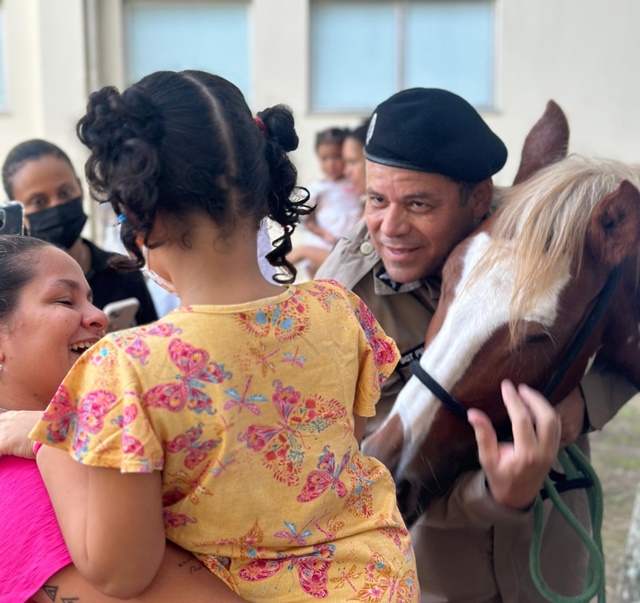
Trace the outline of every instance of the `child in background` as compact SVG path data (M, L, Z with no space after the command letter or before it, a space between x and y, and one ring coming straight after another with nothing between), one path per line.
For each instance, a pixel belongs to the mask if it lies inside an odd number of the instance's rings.
M344 177L344 162L342 156L342 146L348 131L340 128L330 128L317 134L315 148L324 177L320 180L311 184L309 188L311 202L315 205L315 211L304 220L305 233L301 233L300 244L295 246L288 259L293 263L304 262L302 265L311 279L319 266L326 258L338 239L345 234L358 220L362 215L363 205L360 195L356 193L352 182Z
M383 464L358 450L367 416L374 414L380 386L398 362L397 350L359 298L331 280L284 286L265 279L258 268L256 230L266 216L284 229L267 259L285 271L277 280L292 283L296 269L286 260L292 231L308 208L296 185L296 170L286 154L299 144L290 110L282 105L261 111L254 120L240 91L228 81L201 71L153 73L122 93L108 86L90 96L87 112L78 125L80 139L91 151L85 172L95 198L110 202L121 217L121 237L135 267L146 267L152 277L177 293L182 305L154 324L109 335L79 357L31 436L44 444L36 456L75 566L94 587L124 599L143 591L157 573L167 538L189 550L242 597L250 601L303 602L315 598L331 602L389 600L416 603L419 594L410 539L397 508L393 480ZM81 484L87 492L70 500L68 483Z

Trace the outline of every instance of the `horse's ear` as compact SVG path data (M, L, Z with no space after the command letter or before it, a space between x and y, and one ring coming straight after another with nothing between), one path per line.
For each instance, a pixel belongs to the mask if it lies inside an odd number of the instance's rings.
M617 266L633 253L637 252L640 239L640 191L625 179L616 190L601 200L592 211L588 228L587 238L588 244L594 256L600 261L612 267Z
M569 127L567 119L563 111L553 100L549 100L544 113L532 128L526 138L522 149L520 165L513 184L517 184L526 180L539 170L566 157L568 151L569 133Z

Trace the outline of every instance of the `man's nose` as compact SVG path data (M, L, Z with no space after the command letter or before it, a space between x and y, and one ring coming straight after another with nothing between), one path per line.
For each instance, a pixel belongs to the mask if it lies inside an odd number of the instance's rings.
M403 208L391 203L385 211L381 226L381 231L384 236L391 237L396 237L408 234L411 225L407 219Z

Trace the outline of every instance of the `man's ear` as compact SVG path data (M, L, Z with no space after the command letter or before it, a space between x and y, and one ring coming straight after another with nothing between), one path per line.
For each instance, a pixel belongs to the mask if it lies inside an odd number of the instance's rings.
M492 180L490 178L480 182L474 186L467 204L471 204L474 220L481 220L488 214L493 198L494 189Z

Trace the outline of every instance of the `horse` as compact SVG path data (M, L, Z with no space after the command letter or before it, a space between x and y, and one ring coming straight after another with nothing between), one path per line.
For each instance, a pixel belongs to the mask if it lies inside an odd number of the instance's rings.
M550 397L555 405L573 390L594 362L619 372L640 389L640 168L613 161L567 156L568 126L563 126L564 115L556 104L549 104L543 117L529 135L514 185L496 192L498 209L451 252L443 268L441 299L426 334L425 349L418 365L466 408L480 408L489 416L498 432L508 430L509 422L499 388L504 378L542 390L563 358L572 339L616 267L621 277L609 304ZM446 493L461 473L479 467L474 433L467 421L452 412L414 375L403 388L385 422L364 441L362 450L384 462L396 480L399 508L405 517L417 517L436 498ZM548 114L561 126L554 140L549 124Z

